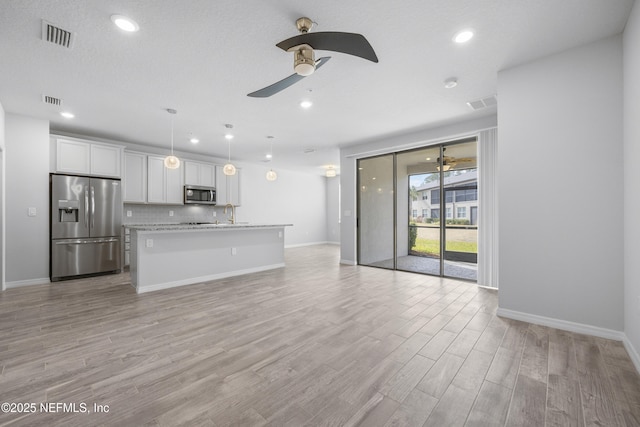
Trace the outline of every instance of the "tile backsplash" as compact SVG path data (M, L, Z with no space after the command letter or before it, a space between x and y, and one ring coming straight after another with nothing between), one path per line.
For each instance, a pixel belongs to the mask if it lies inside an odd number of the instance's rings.
M124 225L131 224L161 224L191 222L214 222L217 220L221 222L226 222L228 216L223 213L223 207L205 206L153 205L124 204L122 220ZM173 212L173 216L170 216L170 212ZM130 210L131 216L127 215Z

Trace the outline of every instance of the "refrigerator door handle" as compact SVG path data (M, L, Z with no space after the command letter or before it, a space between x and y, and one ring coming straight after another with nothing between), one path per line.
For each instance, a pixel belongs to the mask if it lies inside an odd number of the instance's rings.
M89 224L88 222L89 214L89 199L88 188L89 187L85 186L84 197L85 201L84 205L85 209L85 213L84 218L85 227L88 228Z
M94 228L95 224L95 189L92 185L91 188L91 228Z
M89 244L110 243L117 242L120 240L116 238L108 238L108 239L86 240L79 239L75 240L56 241L54 245L68 245L85 244Z

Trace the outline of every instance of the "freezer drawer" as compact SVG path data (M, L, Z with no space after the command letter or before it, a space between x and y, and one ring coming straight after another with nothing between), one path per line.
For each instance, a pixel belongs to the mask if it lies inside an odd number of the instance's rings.
M52 241L51 256L51 280L53 281L70 276L83 275L107 272L116 271L121 269L121 243L118 237L111 238L89 239L61 239Z

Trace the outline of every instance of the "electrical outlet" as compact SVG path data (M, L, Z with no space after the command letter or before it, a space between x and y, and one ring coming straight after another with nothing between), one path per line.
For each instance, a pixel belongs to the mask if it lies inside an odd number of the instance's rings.
M217 213L214 209L213 213L213 217L217 217Z
M153 239L146 239L146 247L149 248L153 248Z
M126 212L126 216L128 217L132 217L132 212L131 210L127 210Z
M281 231L278 232L278 237L281 238L283 237L283 232Z
M169 211L169 216L172 217L174 216L174 211L172 210Z
M233 255L237 255L237 248L233 247L232 249L231 247L231 254Z

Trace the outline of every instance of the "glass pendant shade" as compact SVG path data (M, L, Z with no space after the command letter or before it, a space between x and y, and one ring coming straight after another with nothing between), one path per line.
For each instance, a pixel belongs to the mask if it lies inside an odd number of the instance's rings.
M277 178L277 174L275 171L271 170L269 170L266 174L266 179L269 181L275 181Z
M236 171L236 167L232 164L230 163L228 163L224 165L223 169L223 173L228 176L235 175Z
M166 168L171 169L178 169L180 166L180 161L177 157L173 155L168 155L164 160L164 164Z

